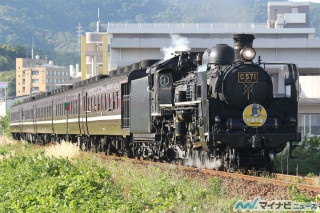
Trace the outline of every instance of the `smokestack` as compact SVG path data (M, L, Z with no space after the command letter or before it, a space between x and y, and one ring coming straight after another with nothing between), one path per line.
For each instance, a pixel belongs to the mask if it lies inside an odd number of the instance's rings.
M245 47L250 47L252 48L254 37L254 35L250 34L235 34L233 35L234 43L235 61L235 62L240 61L241 61L240 51Z

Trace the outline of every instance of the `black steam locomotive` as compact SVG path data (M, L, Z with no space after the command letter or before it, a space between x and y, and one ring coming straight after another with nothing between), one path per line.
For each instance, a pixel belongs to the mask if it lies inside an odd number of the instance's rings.
M225 44L219 44L203 53L179 52L169 60L156 62L151 60L144 61L113 71L107 76L98 76L52 92L39 95L11 108L11 128L14 138L43 143L64 139L78 143L82 148L115 153L148 159L173 161L182 159L188 163L205 165L210 168L218 168L230 171L237 169L260 169L273 171L275 154L283 150L289 141L291 151L294 146L292 142L299 141L301 136L297 131L298 87L298 70L295 64L263 63L259 57L257 64L253 62L256 53L252 45L255 36L248 34L237 34L233 36L235 44L233 48Z

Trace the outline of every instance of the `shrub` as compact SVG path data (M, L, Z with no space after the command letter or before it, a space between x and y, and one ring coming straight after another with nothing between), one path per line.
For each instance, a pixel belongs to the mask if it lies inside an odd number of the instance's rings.
M287 173L292 174L297 174L295 173L303 174L308 175L306 174L312 173L318 175L320 174L320 137L314 136L316 137L308 138L301 142L300 146L293 150L292 155L299 157L294 159L290 159L288 154L288 150L286 149L281 153L278 154L276 161L276 166L277 172Z

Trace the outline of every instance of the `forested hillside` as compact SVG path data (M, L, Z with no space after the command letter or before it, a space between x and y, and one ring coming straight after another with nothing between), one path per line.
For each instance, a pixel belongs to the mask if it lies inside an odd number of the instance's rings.
M35 53L43 56L47 56L57 64L62 65L68 65L79 59L75 55L77 40L77 27L80 22L83 32L95 30L98 17L98 7L100 11L100 17L101 23L116 22L187 22L192 22L196 23L203 22L245 22L266 23L267 19L267 6L268 0L216 0L212 1L202 0L195 1L191 0L107 0L103 1L99 0L30 0L26 1L20 0L0 0L0 44L28 47L28 51L23 54L30 57L32 44L34 45ZM310 3L311 23L313 27L320 27L320 4ZM8 62L3 61L3 56L0 60L0 71L4 69L10 70L14 67L6 65L12 63L8 58ZM0 55L6 54L1 51Z
M0 3L0 43L5 44L31 46L33 41L36 48L43 50L54 50L60 52L70 52L75 51L77 40L76 26L80 23L83 27L83 31L91 31L95 30L95 23L98 19L98 7L100 10L100 18L102 23L113 22L247 22L266 23L267 17L267 4L268 0L215 0L213 1L201 0L196 1L190 0L107 0L103 1L99 0L33 0L24 1L20 0L2 0ZM316 17L312 18L312 24L316 27L320 25L320 21L318 17L320 5L311 3L311 11Z
M75 51L77 40L76 26L80 23L83 27L83 32L95 30L95 23L98 19L98 7L100 10L100 18L102 23L113 22L239 22L266 22L267 16L267 0L244 0L240 1L236 0L220 0L210 1L210 5L206 0L191 1L193 0L177 0L173 1L169 0L108 0L104 1L98 0L49 0L45 1L41 0L30 0L26 1L18 0L1 0L5 2L0 4L0 43L31 46L33 41L36 48L54 50L60 52L71 51Z

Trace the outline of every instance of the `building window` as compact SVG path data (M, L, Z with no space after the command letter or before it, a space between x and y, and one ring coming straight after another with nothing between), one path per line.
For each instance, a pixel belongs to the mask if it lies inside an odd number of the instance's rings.
M32 75L39 75L39 71L32 71Z
M298 12L298 7L292 7L292 13L298 13L299 11Z
M311 137L316 135L320 135L320 114L299 114L299 120L298 118L299 124L299 129L304 137Z
M117 93L113 93L113 109L118 109L118 93L116 92Z
M31 92L39 92L39 87L32 87L31 90Z

